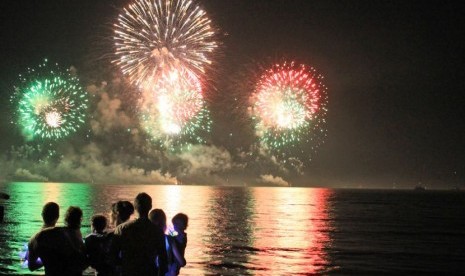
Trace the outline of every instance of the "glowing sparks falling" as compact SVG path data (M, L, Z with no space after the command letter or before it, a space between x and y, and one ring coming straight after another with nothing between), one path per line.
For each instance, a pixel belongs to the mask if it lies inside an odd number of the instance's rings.
M162 130L166 133L170 133L175 134L179 133L186 123L199 112L203 105L203 101L201 84L196 75L189 71L180 69L176 70L172 70L155 80L150 86L157 103L157 108L161 118L162 124Z
M204 106L197 114L185 122L183 126L171 120L174 119L161 116L160 117L156 110L148 110L142 113L141 118L142 123L146 131L151 135L152 141L169 150L174 151L188 147L192 144L202 144L206 143L205 137L211 132L211 128L212 122L210 117L209 110Z
M86 116L88 99L86 94L79 84L79 80L67 71L61 72L57 66L50 70L46 60L45 63L41 65L36 69L29 69L26 76L20 76L21 82L11 100L17 105L17 121L27 139L33 139L37 137L48 139L59 139L74 133L84 122Z
M205 102L202 95L202 89L200 81L195 74L182 68L178 68L170 71L158 78L156 78L150 82L151 89L146 89L143 98L141 120L144 127L154 140L160 142L165 148L172 149L190 143L205 143L203 135L210 132L211 124L209 113L205 106Z
M137 0L129 6L118 16L118 21L114 26L114 37L117 59L114 61L129 78L133 84L140 85L145 81L159 76L161 72L181 66L198 74L203 73L207 65L211 64L210 55L218 47L214 39L215 31L211 26L211 22L204 11L191 0Z
M261 144L269 151L283 155L295 152L305 153L304 143L309 144L312 150L316 149L326 135L325 122L327 98L326 88L321 81L323 77L317 74L313 68L308 68L304 65L299 65L292 63L277 64L265 72L260 78L250 99L252 116L256 123L256 132L261 140Z
M204 75L206 67L210 65L213 52L218 46L215 40L216 34L210 20L202 9L191 0L136 0L119 14L118 21L114 26L115 58L114 62L128 78L131 83L137 85L142 91L140 119L142 125L153 140L161 142L164 147L171 148L190 142L201 143L205 142L203 135L210 132L211 120L202 93L201 79Z

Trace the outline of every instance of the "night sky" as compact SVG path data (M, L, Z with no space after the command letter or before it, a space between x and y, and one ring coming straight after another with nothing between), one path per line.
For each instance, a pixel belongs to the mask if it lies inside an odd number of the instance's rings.
M465 75L464 62L465 44L461 41L465 36L464 4L460 1L360 1L264 0L205 0L200 2L220 31L219 40L222 44L212 79L211 95L213 99L221 99L233 80L249 64L276 57L290 58L313 66L324 75L329 97L327 124L328 137L311 162L307 163L303 175L286 176L297 185L356 187L389 187L394 184L407 187L416 185L419 181L433 187L446 188L465 184ZM0 119L1 151L5 152L13 145L21 144L20 136L10 123L12 108L8 100L19 75L29 66L36 66L45 56L61 64L76 66L82 79L91 79L90 75L102 68L101 78L109 77L114 69L110 63L112 26L121 8L131 1L89 0L40 1L34 0L2 0L0 4L0 56L0 93L2 104ZM237 142L227 140L227 133L241 134L223 113L216 112L213 143L227 148L237 147ZM221 101L212 101L212 110L222 110Z

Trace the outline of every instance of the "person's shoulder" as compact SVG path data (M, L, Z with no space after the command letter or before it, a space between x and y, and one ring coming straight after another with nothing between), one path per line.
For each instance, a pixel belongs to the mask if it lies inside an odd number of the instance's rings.
M117 227L118 229L118 227L122 229L126 228L130 228L131 227L135 224L137 224L138 220L136 219L132 220L129 220L121 224Z
M86 246L87 247L94 245L97 241L96 237L91 233L92 234L87 235L84 239L84 243Z
M45 228L41 231L50 233L54 232L62 232L66 230L67 229L69 228L62 226L54 226L56 227L51 227Z
M129 220L131 221L127 221L119 225L114 229L113 234L115 235L119 235L127 229L133 227L137 220Z
M174 237L170 235L163 234L165 238L168 242L170 245L174 243L175 241L175 237Z
M86 242L94 240L98 238L98 236L93 233L91 233L87 235L84 239Z
M60 233L64 232L63 231L63 227L48 227L43 229L36 234L39 236L45 236L52 235Z
M154 224L148 219L139 219L139 223L140 227L144 228L147 231L155 232L156 234L160 234L164 235L163 231L159 227Z
M43 230L42 228L41 230L36 233L32 236L31 237L28 243L28 246L31 247L31 245L36 244L38 239L40 235Z
M185 233L177 233L179 234L175 236L175 239L178 243L183 244L187 243L187 233L183 232Z
M84 242L86 245L87 246L91 246L94 244L98 244L105 243L108 239L108 235L106 234L91 233L84 238Z
M41 233L46 229L49 229L47 228L41 228L40 230L31 236L30 240L33 241L31 240L36 240Z
M105 231L105 234L107 238L112 238L110 237L114 236L115 228L111 229L109 229Z
M63 231L61 227L48 227L50 228L45 228L40 231L33 237L34 241L33 242L31 238L31 244L32 242L41 243L47 243L52 240L56 240L61 238L63 235Z
M50 235L63 236L74 236L76 233L76 231L77 230L66 227L59 226L61 227L54 227L52 231L52 228L49 232ZM81 238L82 240L82 235ZM79 232L80 234L80 231Z
M100 239L104 238L109 234L105 233L92 233L88 234L85 238L86 240L87 238L94 239Z

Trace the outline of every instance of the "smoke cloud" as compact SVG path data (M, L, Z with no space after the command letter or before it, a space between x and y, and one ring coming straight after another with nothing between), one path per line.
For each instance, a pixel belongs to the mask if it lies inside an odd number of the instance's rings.
M214 185L240 185L244 182L271 185L288 186L287 182L280 175L287 175L289 171L273 158L258 150L251 149L247 151L231 150L211 143L203 145L191 145L189 149L177 152L168 151L159 147L140 125L137 110L138 105L144 104L144 94L136 90L119 78L115 78L109 82L90 83L86 88L90 99L88 125L71 137L57 141L24 141L21 145L12 147L10 151L0 157L0 169L1 181L40 181L127 184L191 184Z
M43 176L31 173L29 170L21 168L19 168L15 171L14 176L18 181L32 181L43 182L48 181L48 178L47 178Z
M276 177L272 175L261 175L259 181L261 183L270 185L287 187L290 186L289 183L282 178L277 176Z

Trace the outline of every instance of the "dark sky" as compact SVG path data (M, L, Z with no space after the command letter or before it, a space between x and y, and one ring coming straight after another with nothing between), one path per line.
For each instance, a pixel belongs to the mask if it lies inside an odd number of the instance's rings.
M465 37L465 5L460 1L373 1L251 0L208 0L200 2L221 31L223 48L218 67L225 67L215 81L220 94L224 75L235 74L238 69L230 64L246 64L266 57L283 56L310 64L324 75L329 95L328 138L304 174L330 175L337 179L365 180L376 179L391 182L407 179L414 182L429 179L450 182L465 182L465 95L464 43L460 41ZM131 1L89 0L1 0L0 5L0 95L2 102L0 133L2 137L1 150L5 152L15 140L8 117L11 110L7 103L18 74L48 57L62 64L72 64L79 68L91 67L96 56L105 54L102 47L108 39L110 27L119 10Z

